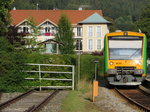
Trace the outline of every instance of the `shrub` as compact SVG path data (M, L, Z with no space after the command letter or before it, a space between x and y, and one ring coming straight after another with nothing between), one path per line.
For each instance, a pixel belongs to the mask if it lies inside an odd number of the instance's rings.
M27 63L31 63L46 64L56 64L71 65L75 65L75 83L77 82L78 76L78 55L58 55L54 54L54 55L45 54L33 53L34 54L29 54L28 57ZM95 60L99 60L99 63L97 65L97 71L98 75L102 75L103 73L103 56L93 56L88 54L84 55L86 54L82 55L81 56L80 65L81 63L80 73L81 79L85 79L92 80L94 79L95 70L95 66L94 62ZM44 67L41 69L45 70L58 71L66 71L67 69L65 67L60 69L61 68L53 67ZM56 81L49 81L49 85L53 84L58 85L71 84L68 82L60 81L54 82ZM55 76L55 78L64 78L68 77L68 74L61 75L57 74L58 75L52 74L50 74L51 77ZM32 66L31 70L32 69L36 69L37 67ZM44 77L48 77L48 74L45 74Z
M103 75L103 56L99 56L85 55L81 55L81 78L85 79L83 78L90 79L94 79L95 69L95 65L94 61L96 60L100 61L97 63L97 74L99 75Z
M103 56L103 51L97 52L99 51L92 52L92 55L95 56Z
M0 38L0 86L1 84L0 89L0 91L6 92L13 91L22 91L23 89L22 83L24 80L25 73L22 72L22 71L24 67L24 63L26 59L25 56L25 54L17 50L15 50L13 46L9 44L9 43L5 38L1 37Z

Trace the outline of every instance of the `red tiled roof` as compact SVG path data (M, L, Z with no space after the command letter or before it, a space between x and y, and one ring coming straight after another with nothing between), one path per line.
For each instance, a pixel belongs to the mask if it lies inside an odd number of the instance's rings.
M11 10L10 13L12 21L12 24L15 25L19 24L20 23L24 20L30 18L28 17L33 17L35 21L37 24L38 25L42 23L43 22L48 19L55 24L57 24L60 18L61 14L66 14L72 24L76 24L81 21L82 21L93 14L97 12L99 15L103 16L101 10Z

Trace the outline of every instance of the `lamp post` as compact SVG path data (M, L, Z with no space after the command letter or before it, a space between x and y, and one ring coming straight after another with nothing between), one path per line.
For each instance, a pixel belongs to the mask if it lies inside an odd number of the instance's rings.
M94 61L95 65L95 82L97 78L97 63L99 63L99 61L97 60Z
M78 43L79 47L78 45L78 92L80 88L80 58L81 50L80 52L81 46L80 47L81 43L81 40L79 40Z

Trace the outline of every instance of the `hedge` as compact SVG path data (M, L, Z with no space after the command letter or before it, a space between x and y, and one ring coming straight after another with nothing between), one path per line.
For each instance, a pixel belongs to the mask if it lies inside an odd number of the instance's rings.
M53 64L70 65L75 65L75 84L77 83L78 75L78 55L62 55L52 54L54 55L47 54L31 53L33 54L28 54L26 63L30 63L45 64ZM81 55L80 56L80 71L81 81L82 79L93 80L94 78L95 70L95 66L94 61L97 60L100 62L97 65L97 71L99 76L102 75L103 75L103 56L94 56L87 54L83 54ZM69 85L70 83L63 81L43 81L42 85L51 85L53 84L58 86L61 85ZM67 70L72 71L68 69L64 67L65 68L51 67L43 67L42 70L61 71L65 71ZM72 78L66 74L62 75L51 74L50 76L54 78L58 78L59 77L64 78L69 77L67 78ZM35 85L39 84L39 83L38 79L37 81L33 81L28 85ZM30 68L27 69L32 69L37 70L37 67L33 66ZM45 77L48 77L48 74L45 74ZM37 76L38 78L38 73Z

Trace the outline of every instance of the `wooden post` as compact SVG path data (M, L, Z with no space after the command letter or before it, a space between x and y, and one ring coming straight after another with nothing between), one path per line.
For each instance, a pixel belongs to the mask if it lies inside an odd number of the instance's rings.
M93 103L95 101L95 97L98 96L98 81L94 80L93 83L93 92L92 97Z

